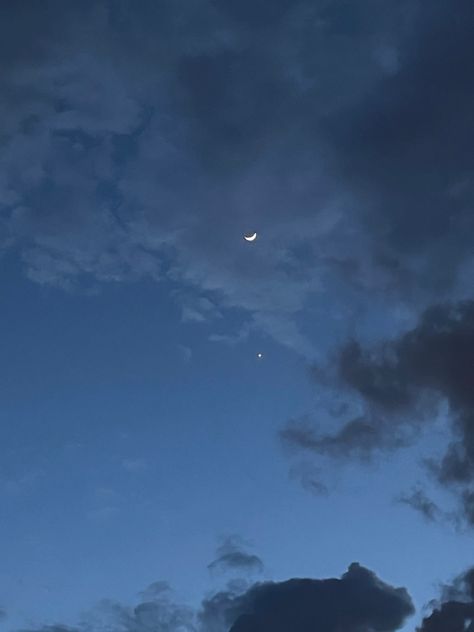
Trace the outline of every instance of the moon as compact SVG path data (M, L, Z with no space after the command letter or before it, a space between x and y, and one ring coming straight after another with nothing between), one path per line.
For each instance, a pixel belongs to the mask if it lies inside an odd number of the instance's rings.
M244 235L244 239L248 242L252 242L256 240L257 238L257 233L255 232L253 233L248 233Z

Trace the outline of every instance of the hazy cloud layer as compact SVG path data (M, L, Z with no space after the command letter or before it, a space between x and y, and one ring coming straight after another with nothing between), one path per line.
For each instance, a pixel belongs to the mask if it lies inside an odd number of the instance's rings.
M387 321L400 328L435 294L465 295L473 265L469 235L472 230L472 75L473 44L468 27L471 4L462 0L453 13L444 2L364 2L353 4L343 0L241 3L188 2L184 7L172 2L85 2L71 8L58 0L28 1L3 7L0 31L3 64L1 117L0 242L4 250L21 256L27 275L38 283L95 291L97 283L145 278L177 280L193 289L196 300L183 299L183 320L202 321L227 309L243 309L245 327L255 327L310 358L319 352L312 335L303 332L297 319L310 302L323 300L328 316L345 319L368 318L367 297L384 297ZM240 234L255 229L262 234L257 247L245 247Z

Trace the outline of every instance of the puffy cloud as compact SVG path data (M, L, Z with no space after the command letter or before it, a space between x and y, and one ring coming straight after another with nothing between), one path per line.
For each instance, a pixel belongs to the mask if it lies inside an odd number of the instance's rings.
M422 625L418 628L418 632L473 632L474 628L474 569L470 569L456 579L452 585L444 587L444 599L438 603L429 616L423 619Z
M410 598L405 588L395 588L383 582L372 572L354 562L340 579L315 580L311 579L293 579L283 582L267 582L253 586L243 594L219 593L205 603L200 617L206 630L219 630L212 625L223 614L231 632L285 632L290 629L296 632L335 631L343 629L349 632L368 632L374 630L387 632L401 628L406 618L415 611Z

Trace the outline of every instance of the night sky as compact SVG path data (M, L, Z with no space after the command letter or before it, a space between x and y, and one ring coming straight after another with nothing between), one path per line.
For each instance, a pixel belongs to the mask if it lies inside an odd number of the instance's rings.
M442 0L0 0L0 631L13 632L474 632L474 1ZM258 232L252 243L242 237Z

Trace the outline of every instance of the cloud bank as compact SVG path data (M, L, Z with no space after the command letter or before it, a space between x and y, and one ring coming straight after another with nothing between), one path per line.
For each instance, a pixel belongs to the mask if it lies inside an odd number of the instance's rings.
M340 579L293 579L281 582L264 582L251 585L247 588L233 584L226 590L204 599L200 608L197 612L173 602L163 581L154 584L141 594L146 600L133 607L128 607L112 601L101 601L75 628L59 624L46 626L33 632L92 632L105 629L119 629L125 632L145 632L150 629L166 632L281 632L291 630L295 632L336 631L343 629L349 632L395 632L415 610L406 588L395 588L382 581L371 571L354 562Z
M321 304L332 321L371 320L379 300L389 326L404 327L437 295L461 297L470 292L472 216L472 74L473 44L469 29L470 1L460 0L455 13L441 0L425 3L365 0L355 5L344 0L240 3L237 10L231 1L174 3L86 1L71 8L58 0L28 1L3 7L0 31L4 69L1 82L0 246L7 255L19 257L30 280L70 290L97 291L101 284L142 279L165 280L188 287L195 300L183 299L183 318L210 322L225 310L240 310L243 329L263 332L307 357L319 355L316 337L299 322L307 307ZM257 228L262 235L257 248L244 247L241 234Z

